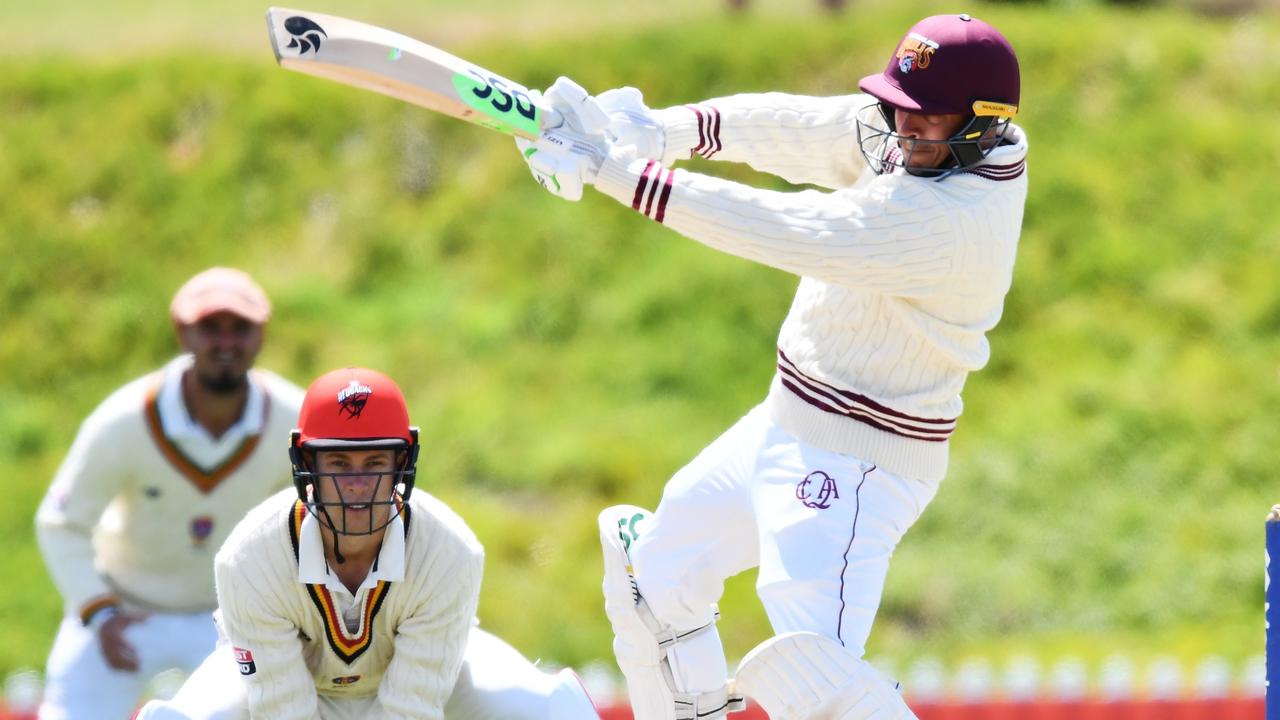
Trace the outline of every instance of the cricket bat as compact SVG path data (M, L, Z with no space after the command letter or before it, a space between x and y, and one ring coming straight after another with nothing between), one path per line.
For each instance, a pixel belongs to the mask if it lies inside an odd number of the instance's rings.
M268 29L276 59L281 67L377 92L466 121L509 134L536 140L543 129L561 125L561 115L531 98L528 88L430 45L393 31L337 16L280 8L270 8L267 13Z

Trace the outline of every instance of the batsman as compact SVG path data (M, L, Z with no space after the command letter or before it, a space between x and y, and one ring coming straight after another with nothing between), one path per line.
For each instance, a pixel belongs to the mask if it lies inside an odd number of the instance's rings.
M662 110L648 109L639 90L624 87L595 97L563 77L541 97L568 125L517 143L535 178L552 193L576 201L586 185L709 247L800 276L798 289L778 337L775 374L766 397L669 481L655 513L631 506L610 507L600 515L606 609L616 636L614 648L638 720L723 718L750 695L776 720L895 720L914 717L895 684L862 659L894 549L936 493L948 467L949 441L962 410L961 392L967 376L989 362L988 332L997 325L1010 286L1027 190L1025 132L1016 124L1021 78L1013 47L993 26L966 14L923 18L902 37L883 72L861 78L858 93L835 97L745 93ZM731 680L715 623L724 579L758 565L757 590L776 635L750 651ZM671 166L692 156L737 162L818 189L772 192Z

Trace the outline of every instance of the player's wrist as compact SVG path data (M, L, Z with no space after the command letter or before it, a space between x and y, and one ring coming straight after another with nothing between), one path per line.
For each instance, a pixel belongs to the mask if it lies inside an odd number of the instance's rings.
M702 123L692 107L687 104L654 111L654 114L664 128L664 146L660 159L666 165L691 157L693 149L703 141L705 130L699 130Z
M654 161L636 157L629 147L619 147L615 146L602 164L596 176L594 184L597 190L614 198L621 203L629 205L633 203L636 187L644 172Z

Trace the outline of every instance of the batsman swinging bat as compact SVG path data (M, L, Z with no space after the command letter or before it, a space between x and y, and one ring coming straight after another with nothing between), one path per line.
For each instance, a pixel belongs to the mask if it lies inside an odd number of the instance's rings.
M272 7L267 12L268 29L278 64L285 68L377 92L498 131L536 140L542 130L562 124L560 114L535 102L527 88L427 44L388 30L338 16Z

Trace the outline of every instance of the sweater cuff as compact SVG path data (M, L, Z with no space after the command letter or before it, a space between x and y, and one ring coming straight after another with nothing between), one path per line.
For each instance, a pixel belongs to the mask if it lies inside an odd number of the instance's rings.
M632 152L610 152L600 169L595 182L596 189L626 205L631 205L639 179L648 164L654 161L637 159Z
M675 171L671 170L654 160L638 159L629 151L611 153L602 166L595 183L597 189L621 203L627 205L660 223L664 221L668 202L674 182Z
M721 114L714 106L704 103L699 103L664 109L658 112L666 132L666 142L661 162L668 165L678 160L699 156L709 159L713 158L722 148L721 133Z
M665 143L661 161L664 165L669 165L679 160L692 157L692 150L700 144L699 119L690 106L677 106L654 111L664 128Z
M118 601L114 595L102 595L94 598L82 605L79 611L79 617L83 625L87 627L94 626L96 620L104 619L115 613L118 609Z

